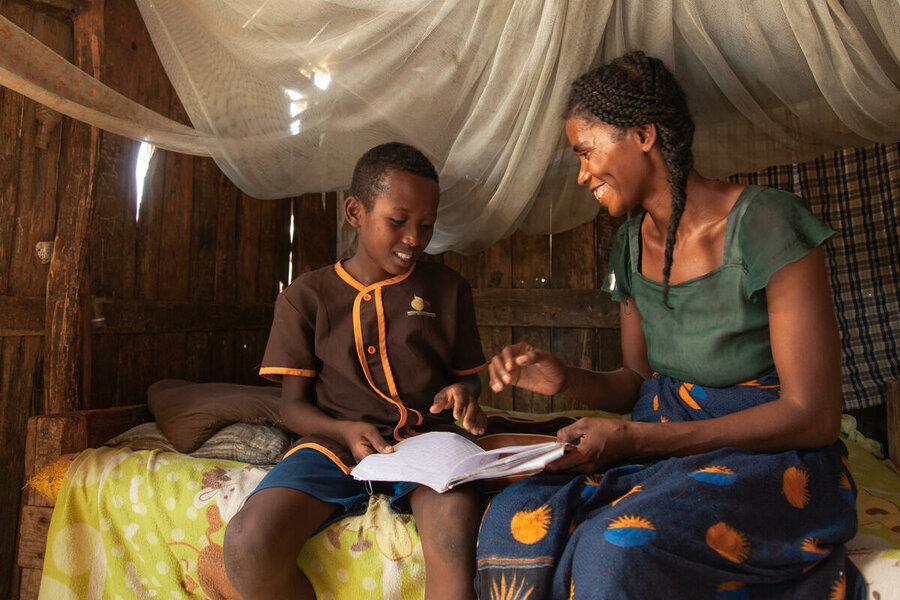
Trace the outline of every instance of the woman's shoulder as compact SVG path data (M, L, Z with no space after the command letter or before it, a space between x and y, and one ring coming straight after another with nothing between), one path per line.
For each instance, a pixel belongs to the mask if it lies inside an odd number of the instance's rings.
M789 216L793 213L800 213L815 218L805 201L799 195L782 189L753 185L748 185L742 190L733 210L740 210L743 216L747 218L755 216L759 217L776 219Z
M735 226L742 238L769 238L773 235L783 236L802 232L810 229L817 230L828 229L813 213L805 201L796 194L780 189L758 186L746 186L733 210L737 213Z
M800 259L816 247L828 240L835 232L815 216L802 198L795 194L781 190L756 186L749 186L742 196L738 218L735 224L736 238L744 267L748 273L747 292L752 295L764 288L771 276L785 265Z

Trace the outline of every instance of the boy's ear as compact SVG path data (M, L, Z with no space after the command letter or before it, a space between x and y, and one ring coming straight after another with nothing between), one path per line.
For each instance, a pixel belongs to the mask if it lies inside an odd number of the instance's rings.
M365 208L359 200L354 196L349 196L345 199L344 206L344 213L345 219L350 226L356 228L360 227L361 223L360 221L362 213L365 213Z

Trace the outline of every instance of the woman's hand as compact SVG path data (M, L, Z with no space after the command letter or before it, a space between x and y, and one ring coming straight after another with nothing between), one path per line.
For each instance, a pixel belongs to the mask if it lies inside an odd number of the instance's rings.
M392 453L394 450L393 446L387 443L374 425L368 423L353 421L348 422L343 422L341 429L344 443L350 450L355 460L358 462L370 454L379 453Z
M508 385L518 386L545 395L552 395L562 391L566 383L566 366L552 354L535 348L527 343L517 343L504 348L499 355L495 355L489 363L490 387L495 392L500 392Z
M583 418L572 424L559 430L557 436L559 441L575 444L575 448L546 467L546 471L557 471L596 472L606 466L622 460L634 454L628 428L629 423L625 420L602 418Z
M433 415L452 408L454 420L463 419L463 427L472 434L479 435L484 433L487 423L487 417L479 405L475 397L464 383L460 382L445 387L435 395L434 401L429 410Z

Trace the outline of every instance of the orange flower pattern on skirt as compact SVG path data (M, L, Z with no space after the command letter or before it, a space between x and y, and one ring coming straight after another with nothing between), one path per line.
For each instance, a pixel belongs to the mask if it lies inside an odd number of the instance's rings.
M845 449L839 441L826 448L778 453L757 453L730 447L694 456L615 466L595 475L545 473L518 481L493 498L479 533L476 587L481 598L590 599L624 597L657 598L707 598L711 600L788 600L810 598L863 600L866 586L842 545L856 533L855 485L844 458ZM681 421L716 418L776 399L780 390L776 374L771 374L751 382L722 389L705 388L658 375L646 381L632 413L633 420L646 422Z

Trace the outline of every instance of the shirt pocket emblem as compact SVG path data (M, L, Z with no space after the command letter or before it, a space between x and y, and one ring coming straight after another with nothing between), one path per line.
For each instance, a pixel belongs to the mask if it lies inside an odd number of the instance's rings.
M421 297L414 295L413 299L411 300L410 305L413 310L407 312L407 316L421 316L436 317L435 313L431 311L431 303Z

